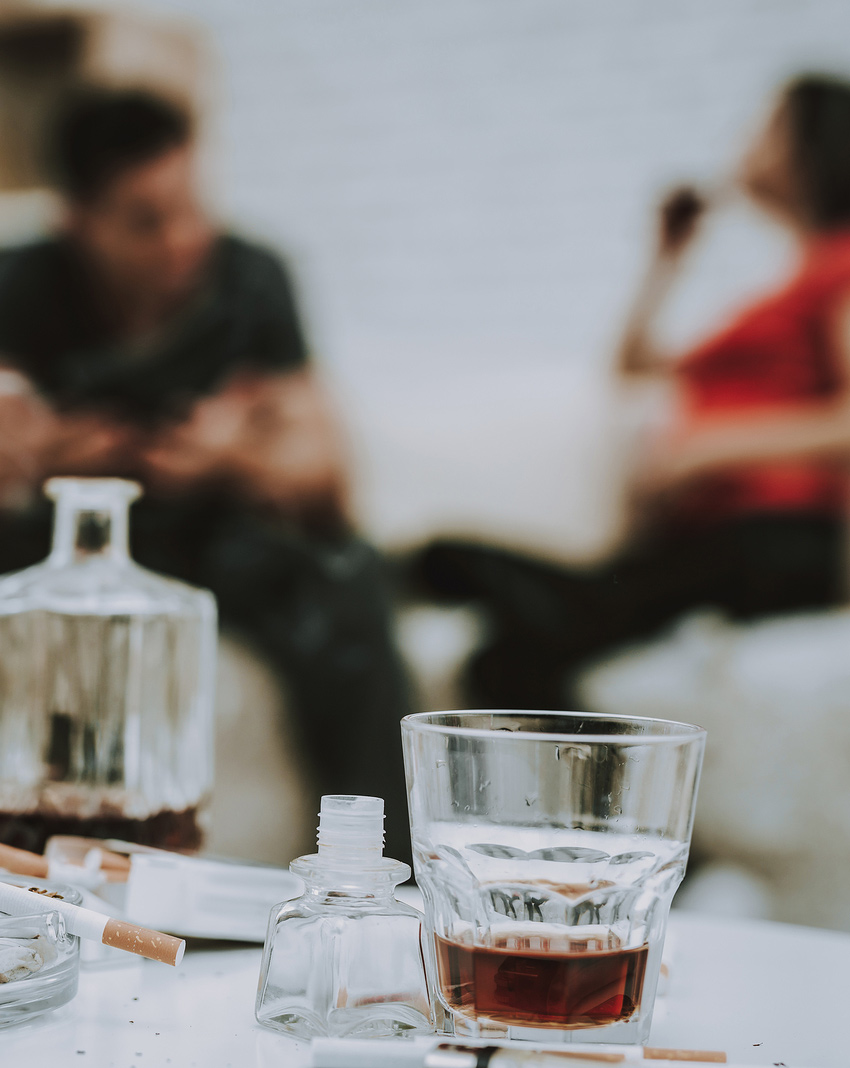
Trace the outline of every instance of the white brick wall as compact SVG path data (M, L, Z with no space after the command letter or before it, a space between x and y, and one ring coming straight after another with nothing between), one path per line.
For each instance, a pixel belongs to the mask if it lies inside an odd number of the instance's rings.
M644 252L650 204L664 185L683 177L713 178L728 168L772 85L803 66L850 70L850 4L845 0L171 0L140 6L193 17L205 24L221 62L220 113L213 153L220 201L232 221L290 250L300 278L318 349L337 380L373 477L365 513L378 536L395 541L439 525L494 526L575 550L599 540L612 516L588 491L587 466L605 428L585 400L583 377L601 372ZM781 240L743 209L734 209L713 226L670 321L673 338L690 336L726 305L782 268L786 249ZM542 451L557 444L565 456L551 458L534 504L528 494L528 471ZM504 503L526 494L521 509ZM524 411L513 411L518 387Z

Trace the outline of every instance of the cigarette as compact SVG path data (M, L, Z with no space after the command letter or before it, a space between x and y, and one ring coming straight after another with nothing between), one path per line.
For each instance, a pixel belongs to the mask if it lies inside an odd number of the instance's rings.
M112 852L104 840L83 836L61 835L52 837L48 852L56 851L57 859L65 863L83 863L87 867L89 863L106 872L129 872L131 862L129 857L120 855L120 852Z
M33 878L47 879L55 877L60 882L65 880L77 882L77 877L71 878L68 869L78 866L70 861L66 863L52 861L39 854L6 845L0 844L0 866L9 872ZM92 866L96 872L100 872L106 882L127 882L131 863L129 859L99 848L89 850L86 859L91 855L95 862ZM87 864L82 866L92 872Z
M31 915L35 912L60 912L65 920L67 930L73 935L136 954L149 959L177 967L182 959L185 949L185 941L176 937L130 924L72 904L57 897L49 896L0 881L0 910L11 915Z
M624 1045L618 1048L608 1043L596 1048L583 1043L571 1048L538 1048L535 1044L506 1041L494 1043L465 1045L435 1036L409 1038L400 1043L384 1040L321 1038L314 1039L311 1045L312 1068L440 1068L496 1068L503 1065L507 1068L519 1068L525 1064L530 1068L566 1068L570 1065L583 1068L607 1064L618 1064L624 1067L641 1065L651 1060L662 1060L672 1064L727 1063L726 1054L721 1052L654 1048L637 1045Z
M558 1051L558 1057L567 1060L567 1059L580 1060L585 1062L590 1061L608 1064L623 1064L626 1059L625 1055L620 1053L592 1052L564 1051L562 1052Z
M28 851L5 845L0 844L0 865L10 872L34 878L48 878L48 862L43 856Z
M644 1059L656 1060L680 1061L700 1063L727 1063L727 1057L725 1052L719 1051L675 1049L644 1047L643 1053Z
M641 1049L644 1060L653 1060L670 1061L678 1063L685 1062L697 1064L708 1063L727 1063L726 1053L721 1051L694 1050L651 1047L638 1047L636 1051L631 1047L627 1048L634 1053ZM599 1052L586 1050L557 1052L559 1057L581 1059L606 1063L622 1063L628 1060L633 1063L623 1052Z

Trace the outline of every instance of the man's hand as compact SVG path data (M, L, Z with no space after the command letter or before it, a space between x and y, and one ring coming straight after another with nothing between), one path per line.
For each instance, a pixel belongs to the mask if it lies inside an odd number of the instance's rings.
M49 436L50 413L42 401L22 388L0 393L0 490L5 492L13 487L34 482L38 477L43 446ZM11 376L12 372L2 371L3 376ZM14 386L18 385L17 381L10 379Z
M344 511L341 451L332 418L318 386L310 374L299 372L286 375L238 378L214 396L198 401L185 421L162 432L141 455L151 486L165 493L179 493L212 484L226 485L231 492L297 515L316 506Z
M157 490L174 494L195 489L202 485L225 480L231 474L234 459L242 449L249 430L250 409L236 389L228 389L219 394L196 403L186 419L159 432L140 454L147 481Z
M2 372L16 388L6 388L0 395L0 492L7 494L22 490L32 490L44 479L52 475L101 475L120 474L126 464L128 455L132 448L130 432L99 415L91 413L73 414L58 413L31 389L23 377L9 371Z
M42 466L45 475L120 476L132 467L136 433L133 429L119 425L98 414L84 413L55 416L41 450Z

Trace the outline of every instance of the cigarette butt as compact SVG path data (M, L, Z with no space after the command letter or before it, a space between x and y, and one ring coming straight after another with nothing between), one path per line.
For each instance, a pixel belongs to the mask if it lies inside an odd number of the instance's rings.
M673 1049L644 1047L643 1055L645 1059L656 1060L682 1061L700 1063L718 1063L725 1064L728 1060L725 1052L720 1051Z
M613 1064L622 1064L626 1059L625 1055L620 1053L592 1052L566 1051L562 1052L558 1050L558 1057L564 1059L574 1059L584 1061L590 1061Z
M182 960L185 949L185 940L118 920L109 918L104 928L102 939L103 944L139 955L152 960L175 966Z
M34 878L48 878L48 862L43 856L28 851L5 845L0 845L0 865L13 873Z

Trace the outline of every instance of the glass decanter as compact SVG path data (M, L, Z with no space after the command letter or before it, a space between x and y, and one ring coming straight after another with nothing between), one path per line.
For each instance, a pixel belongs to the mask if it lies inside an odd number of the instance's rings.
M255 1014L259 1023L301 1039L334 1036L377 1038L432 1032L432 1026L420 942L422 914L395 898L395 886L410 877L409 865L382 856L383 830L383 801L379 798L343 795L322 797L317 853L293 860L289 869L304 880L304 895L272 909L264 951Z
M55 503L53 546L44 563L0 578L0 841L41 852L51 834L117 838L158 846L192 849L201 845L201 816L212 782L214 664L216 648L216 607L213 595L143 569L131 560L128 549L128 510L141 491L136 483L115 479L54 478L44 488Z

